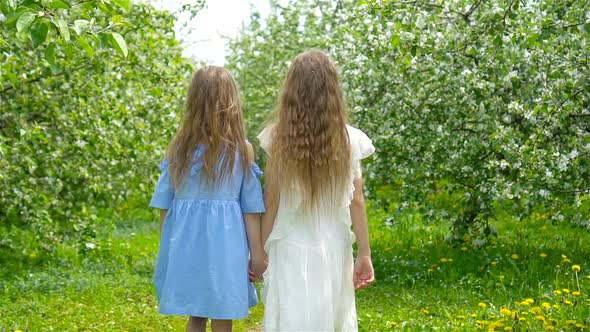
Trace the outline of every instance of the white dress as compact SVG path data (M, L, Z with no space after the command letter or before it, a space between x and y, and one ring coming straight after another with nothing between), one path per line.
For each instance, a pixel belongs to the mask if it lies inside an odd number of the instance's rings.
M320 211L313 217L305 217L301 208L301 197L297 189L289 190L281 189L280 201L273 229L264 246L269 258L268 270L263 274L264 284L262 291L262 299L265 305L263 331L296 331L300 332L351 331L358 331L353 280L353 258L352 245L355 240L351 227L350 203L352 199L354 190L353 179L361 175L361 160L372 154L375 150L370 139L362 131L347 125L351 148L351 173L349 190L341 207L335 211ZM258 136L262 148L269 154L272 138L272 127L267 127ZM316 220L303 220L312 218Z

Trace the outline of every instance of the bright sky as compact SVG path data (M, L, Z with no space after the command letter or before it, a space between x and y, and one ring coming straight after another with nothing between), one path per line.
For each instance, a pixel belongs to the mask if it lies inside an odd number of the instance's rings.
M181 27L188 21L189 15L182 15L176 25L177 37L182 40L185 47L184 55L188 57L193 57L209 64L218 65L223 65L225 55L226 37L235 37L238 33L243 24L247 24L250 14L253 10L258 11L264 16L270 11L269 0L207 0L205 8L189 23L187 28ZM167 9L173 12L177 11L183 4L190 3L190 0L153 0L151 1L157 8Z

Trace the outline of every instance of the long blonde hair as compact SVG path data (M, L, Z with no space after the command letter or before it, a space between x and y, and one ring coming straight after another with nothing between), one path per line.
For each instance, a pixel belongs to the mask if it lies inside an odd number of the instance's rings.
M194 74L188 92L183 116L176 134L167 148L166 155L169 165L169 171L175 187L179 186L189 173L191 166L198 161L203 162L203 168L206 181L208 185L220 183L222 179L232 175L237 151L240 159L242 170L246 170L249 164L243 123L238 90L232 76L225 68L214 66L209 66L198 70ZM200 144L203 148L203 152L195 160L195 152Z
M302 193L304 207L312 210L321 205L333 206L341 202L342 197L346 192L350 174L350 144L346 124L345 102L336 67L327 55L319 51L308 51L297 56L290 66L278 102L276 123L272 132L271 154L268 161L269 174L273 177L271 182L279 187L270 189L276 192L278 188L290 188L294 183Z

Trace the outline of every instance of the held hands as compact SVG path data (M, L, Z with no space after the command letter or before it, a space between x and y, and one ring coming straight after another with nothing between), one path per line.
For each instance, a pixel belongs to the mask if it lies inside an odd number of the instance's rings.
M268 259L266 255L258 253L251 256L249 264L249 277L251 282L253 282L262 279L262 274L265 272L268 265Z
M374 280L374 271L371 258L370 256L358 256L354 266L353 282L356 290L357 289L368 287Z

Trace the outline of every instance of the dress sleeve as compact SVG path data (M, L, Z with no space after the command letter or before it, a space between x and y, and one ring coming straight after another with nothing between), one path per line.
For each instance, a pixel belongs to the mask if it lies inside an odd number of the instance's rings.
M257 137L259 141L260 145L265 151L268 156L270 154L270 150L272 143L272 132L273 126L271 125L272 126L265 127L260 133Z
M158 181L153 195L149 205L151 207L162 209L169 209L172 201L174 198L174 190L171 179L168 172L168 164L167 160L163 160L160 166L161 173Z
M353 168L353 175L355 179L360 177L362 175L361 164L361 160L367 158L375 152L375 148L372 143L372 141L365 133L358 129L356 129L351 133L353 133L350 138L351 143L351 147Z
M264 213L265 210L262 187L259 177L263 174L257 163L253 163L249 170L249 174L244 174L243 180L240 192L240 204L243 213Z

